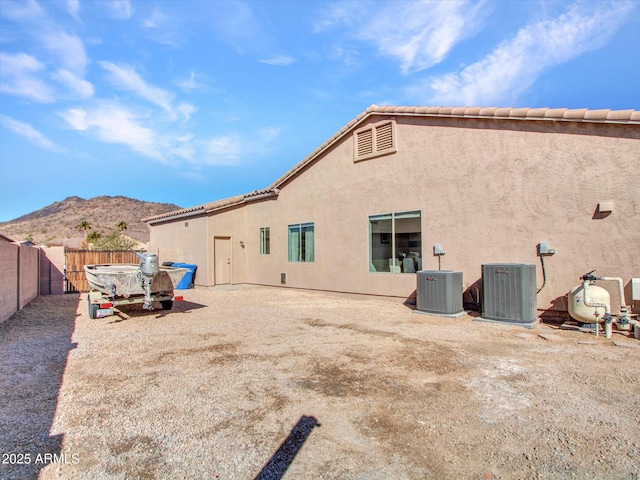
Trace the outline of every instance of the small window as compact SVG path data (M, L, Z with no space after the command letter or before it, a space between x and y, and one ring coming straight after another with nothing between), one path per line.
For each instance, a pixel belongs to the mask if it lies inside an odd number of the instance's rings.
M288 262L314 262L314 223L304 223L300 224L288 225Z
M382 122L359 129L354 132L354 162L389 154L397 152L395 137L395 121L391 120Z
M270 255L270 227L261 227L260 230L260 255Z
M421 211L411 211L369 216L370 242L369 271L374 272L407 273L414 273L422 269Z

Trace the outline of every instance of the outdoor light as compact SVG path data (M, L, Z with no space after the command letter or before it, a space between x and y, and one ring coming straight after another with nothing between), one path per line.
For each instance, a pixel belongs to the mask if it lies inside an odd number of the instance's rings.
M240 240L242 241L239 242L241 247L244 248L245 246L244 241Z

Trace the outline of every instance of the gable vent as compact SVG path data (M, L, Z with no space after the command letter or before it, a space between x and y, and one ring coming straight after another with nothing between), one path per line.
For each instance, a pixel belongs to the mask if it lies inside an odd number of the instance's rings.
M354 132L354 160L355 162L396 152L395 127L395 120L387 120L373 125L369 125Z
M376 150L379 151L390 149L392 149L394 145L393 142L393 130L392 125L390 122L376 128Z
M373 154L373 129L369 129L363 131L356 134L357 142L357 157Z

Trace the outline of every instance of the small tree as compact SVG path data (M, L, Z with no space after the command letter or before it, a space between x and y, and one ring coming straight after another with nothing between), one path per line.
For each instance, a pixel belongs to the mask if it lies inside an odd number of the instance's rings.
M90 232L86 237L86 242L89 243L95 243L101 238L101 234L98 232L97 232L93 231L95 232Z
M124 221L120 221L116 226L117 230L122 231L127 230L128 226L126 222Z
M90 223L85 220L84 220L80 222L76 227L78 230L86 232L86 231L91 229Z
M104 237L103 239L95 244L93 248L96 250L132 250L136 246L138 242L131 238L124 236L117 232L113 232Z

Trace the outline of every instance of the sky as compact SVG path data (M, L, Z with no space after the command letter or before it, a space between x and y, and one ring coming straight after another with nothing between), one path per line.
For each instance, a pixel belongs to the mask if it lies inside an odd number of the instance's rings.
M640 0L379 1L65 0L0 0L0 222L10 220L71 196L122 195L147 201L172 203L185 208L265 188L294 166L370 105L543 107L640 110Z

